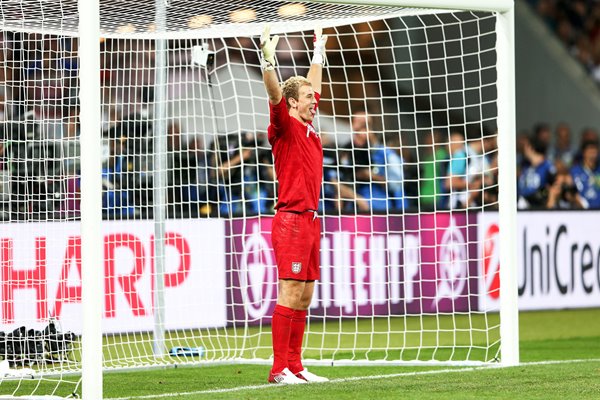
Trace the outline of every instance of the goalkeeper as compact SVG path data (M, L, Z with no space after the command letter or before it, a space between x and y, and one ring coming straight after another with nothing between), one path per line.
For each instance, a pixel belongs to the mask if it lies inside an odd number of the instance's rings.
M307 310L311 302L316 280L320 278L319 262L321 222L316 218L323 171L323 154L320 136L311 125L319 103L326 38L319 29L314 32L314 53L307 77L293 76L280 85L276 71L275 50L279 36L269 37L270 29L267 25L261 38L261 64L264 82L269 99L270 115L270 124L268 128L268 137L274 157L275 170L279 185L278 199L275 207L277 211L272 224L272 241L278 268L278 297L272 318L272 341L274 360L268 382L280 384L297 384L311 382L323 382L329 380L305 370L301 361L301 350L306 322Z

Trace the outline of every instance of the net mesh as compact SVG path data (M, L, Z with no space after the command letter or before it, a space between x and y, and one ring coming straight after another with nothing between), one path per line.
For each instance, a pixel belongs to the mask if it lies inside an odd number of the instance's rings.
M324 176L319 213L322 217L321 279L317 284L306 333L304 357L315 363L376 362L490 362L499 356L499 336L496 231L482 232L479 222L484 214L494 219L497 197L495 14L272 1L250 2L167 2L166 32L156 32L153 2L101 1L101 56L103 193L104 279L104 366L114 368L216 361L267 361L271 355L270 316L276 300L277 274L269 236L277 190L270 145L266 139L268 105L258 58L258 36L267 21L281 37L277 50L278 76L307 75L312 49L312 28L319 23L329 37L321 103L315 125L324 146ZM23 343L41 343L39 352L8 350L14 339L5 339L4 357L14 375L27 368L43 375L58 374L61 384L72 380L61 374L80 370L81 296L80 177L77 10L75 1L2 1L1 6L2 116L1 254L3 286L1 331L13 338L25 327ZM155 278L158 263L164 266L163 284L164 320L159 321L165 340L156 343ZM154 238L157 207L165 207L166 236ZM157 65L157 41L166 43L166 65ZM154 256L157 240L164 252L164 260ZM157 73L166 74L166 85L157 87ZM166 142L166 152L156 155L159 140ZM1 384L2 393L13 391L11 384Z
M414 15L420 13L430 14L436 10L421 10L413 8L358 5L331 4L312 2L292 2L277 0L268 0L250 3L242 0L229 1L225 3L217 3L209 1L200 1L192 4L184 1L126 0L113 1L109 0L100 0L100 26L103 37L145 37L149 38L166 37L175 39L179 37L199 38L206 37L238 37L241 29L247 34L260 34L264 22L272 23L277 29L291 32L305 30L307 21L320 21L325 26L330 26L381 18L387 15ZM7 29L37 31L77 36L79 23L77 0L62 0L58 3L48 0L9 0L2 3L3 20L2 25ZM168 10L164 24L160 24L161 28L157 28L155 16L164 5Z

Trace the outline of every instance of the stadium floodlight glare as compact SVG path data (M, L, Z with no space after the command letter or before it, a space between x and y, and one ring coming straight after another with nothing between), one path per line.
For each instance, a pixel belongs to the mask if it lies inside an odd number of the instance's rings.
M321 135L326 160L320 215L322 221L321 274L309 312L303 356L307 365L396 365L432 363L456 365L519 364L516 258L514 7L513 0L338 0L290 2L279 0L172 2L161 0L57 0L50 10L44 0L18 2L0 2L3 51L7 172L0 183L2 288L0 300L0 330L7 335L5 354L15 386L0 381L0 395L14 395L31 367L35 379L79 391L88 399L102 394L102 371L193 364L270 362L270 316L276 300L277 278L270 236L276 190L270 147L265 139L269 110L260 68L259 39L266 23L280 38L276 51L279 79L306 74L312 50L313 29L319 25L328 37L322 94L314 124ZM461 171L447 172L451 148L470 152ZM369 155L360 152L360 136L368 137ZM42 395L42 384L32 386L30 396Z

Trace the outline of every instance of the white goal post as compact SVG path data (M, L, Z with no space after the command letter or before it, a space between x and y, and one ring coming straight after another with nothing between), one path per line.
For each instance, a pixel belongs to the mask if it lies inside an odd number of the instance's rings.
M81 108L81 176L90 177L81 183L81 233L82 246L81 259L82 289L81 300L84 305L82 333L82 397L87 398L102 398L103 388L102 369L103 365L102 336L102 307L103 289L97 282L103 281L103 241L102 232L98 228L102 222L102 197L101 170L102 161L98 150L101 146L101 135L97 128L101 125L100 88L98 80L100 73L100 51L99 47L100 29L100 9L99 0L79 0L78 7L80 20L79 27L81 46L80 96Z
M6 99L0 153L8 166L0 169L0 272L4 274L0 302L0 356L12 379L0 380L0 395L21 395L31 374L43 384L31 388L31 395L40 395L44 383L81 390L82 398L102 398L102 373L107 370L223 363L271 363L270 316L276 300L276 270L269 234L277 191L266 130L269 110L258 58L258 40L265 24L281 37L277 50L279 80L308 72L314 26L320 26L329 37L321 98L315 123L324 148L324 176L319 213L322 221L321 274L309 312L303 349L306 365L519 365L517 285L514 28L514 0L304 0L209 1L155 0L59 0L51 8L45 0L0 3L3 77L0 93Z

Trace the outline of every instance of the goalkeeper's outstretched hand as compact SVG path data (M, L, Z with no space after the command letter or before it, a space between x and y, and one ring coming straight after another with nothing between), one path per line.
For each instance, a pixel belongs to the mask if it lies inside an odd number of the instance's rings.
M277 44L279 40L279 36L277 35L270 37L270 25L266 25L264 29L260 40L261 54L262 54L261 65L264 70L273 70L276 64L275 57L275 51Z
M312 64L323 64L325 60L325 54L326 48L327 36L322 34L322 27L316 27L314 31L313 42L314 48L313 57L311 61Z

